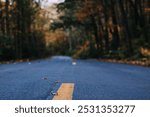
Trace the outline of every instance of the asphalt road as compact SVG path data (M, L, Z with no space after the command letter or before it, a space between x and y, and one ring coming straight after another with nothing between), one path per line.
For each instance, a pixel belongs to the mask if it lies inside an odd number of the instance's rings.
M138 99L145 100L150 99L150 68L143 67L139 66L122 64L109 63L105 62L100 62L89 60L77 60L75 65L72 64L72 59L68 57L57 56L50 59L32 61L32 62L13 63L9 64L0 64L0 100L41 100L52 99L53 97L50 92L53 91L55 92L59 87L61 83L74 83L75 87L73 95L74 100L114 100L129 100L127 99L136 100L140 100Z

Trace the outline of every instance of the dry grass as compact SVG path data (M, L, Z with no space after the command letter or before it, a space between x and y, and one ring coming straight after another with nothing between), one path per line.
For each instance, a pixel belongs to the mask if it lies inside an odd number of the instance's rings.
M59 30L58 30L54 32L46 31L45 34L46 43L51 43L56 41L57 40L64 39L65 37L65 33L63 31Z
M144 56L146 57L150 57L150 49L145 48L141 47L140 49L140 53Z
M110 59L100 59L100 61L107 62L119 63L124 64L138 65L149 67L150 67L150 60L148 58L144 58L140 60L130 60L126 59L122 60Z
M89 43L91 42L87 41L84 43L84 44L78 47L78 51L73 55L74 58L78 58L80 55L81 54L84 52L87 52L89 49Z

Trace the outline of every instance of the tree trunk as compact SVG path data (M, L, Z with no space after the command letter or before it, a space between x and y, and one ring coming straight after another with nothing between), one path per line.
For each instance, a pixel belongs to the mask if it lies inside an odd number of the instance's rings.
M97 25L96 21L95 16L91 16L91 20L93 28L95 38L97 49L98 54L100 54L99 51L100 53L102 48L100 47L99 34Z
M5 22L4 17L4 10L2 8L3 8L3 4L2 3L4 2L0 1L0 10L1 8L0 12L0 29L2 34L5 34L5 25L4 25L5 23L4 20Z
M122 16L122 24L124 28L126 41L127 43L127 52L128 56L131 56L133 52L132 42L131 38L131 34L129 28L128 20L127 15L125 11L123 4L124 6L124 4L122 0L119 0L119 5Z
M116 9L115 11L116 2L113 0L111 0L111 10L112 16L113 28L113 32L112 37L113 35L112 43L112 47L113 45L112 49L117 50L118 50L120 44L120 40L118 28L118 23L116 15Z
M9 19L9 0L6 0L5 6L5 10L6 14L5 21L6 27L5 25L6 29L6 34L9 35L10 34L10 30Z
M109 21L108 12L107 8L106 8L108 4L106 0L102 0L102 2L101 0L104 10L103 14L104 12L104 18L105 22L104 26L105 24L104 33L105 47L105 52L108 53L110 48L109 47L109 36L108 25Z

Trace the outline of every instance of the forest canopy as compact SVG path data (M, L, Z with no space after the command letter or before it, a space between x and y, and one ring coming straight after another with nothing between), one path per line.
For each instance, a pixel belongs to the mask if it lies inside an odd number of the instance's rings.
M38 57L43 56L43 55L45 48L44 35L37 27L38 23L36 23L36 19L39 19L40 17L38 15L40 11L41 7L39 2L32 0L0 0L0 60L4 60L19 59L33 57Z
M41 0L37 1L33 0L1 0L0 3L0 60L7 60L27 58L37 58L55 55L59 54L62 55L68 55L72 56L76 58L108 58L123 59L127 58L134 59L144 59L142 58L150 59L150 4L149 0L66 0L63 2L54 5L58 14L59 14L57 19L52 18L51 15L46 16L45 12L51 14L53 10L48 8L44 10L41 5Z
M70 42L70 51L75 52L75 56L86 57L108 57L112 58L115 57L119 58L134 57L136 58L145 56L146 57L150 56L150 27L150 4L149 0L77 0L79 1L73 0L65 0L65 2L57 5L58 11L61 12L63 11L65 13L60 18L63 22L55 22L51 28L55 28L54 29L63 27L66 33L68 33L68 38Z

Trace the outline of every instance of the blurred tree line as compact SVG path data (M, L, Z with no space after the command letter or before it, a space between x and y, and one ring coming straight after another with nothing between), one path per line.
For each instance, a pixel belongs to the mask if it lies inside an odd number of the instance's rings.
M44 56L45 52L45 45L44 34L38 29L36 19L40 18L39 17L39 12L41 8L40 5L40 0L39 1L31 0L0 0L0 60L7 60L16 59L29 58L40 57Z
M47 11L43 9L41 3L44 0L0 0L0 60L7 60L27 58L37 58L44 57L50 55L54 55L58 54L65 55L70 55L77 58L115 58L119 59L130 58L134 59L143 58L150 58L150 4L149 0L65 0L64 2L57 4L57 10L58 14L61 14L57 20L49 17L53 9L47 9ZM46 27L50 24L50 29L49 33ZM50 12L47 16L46 12Z
M60 21L55 21L50 27L51 30L61 29L65 31L66 37L64 41L60 40L60 45L62 41L62 45L65 45L64 42L68 45L64 46L59 46L59 50L66 52L75 57L86 58L92 57L111 58L116 58L120 59L125 58L131 58L135 59L144 57L146 58L150 58L150 4L149 0L65 0L65 1L57 5L58 11L64 14L59 17ZM57 49L58 51L58 46Z

